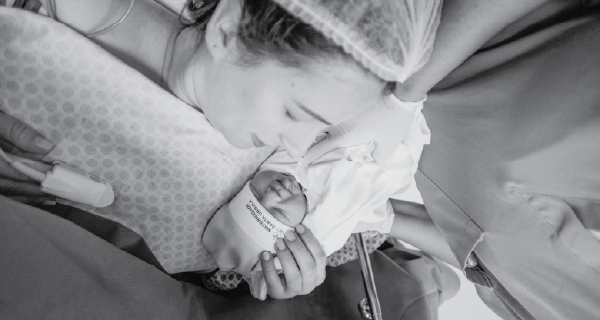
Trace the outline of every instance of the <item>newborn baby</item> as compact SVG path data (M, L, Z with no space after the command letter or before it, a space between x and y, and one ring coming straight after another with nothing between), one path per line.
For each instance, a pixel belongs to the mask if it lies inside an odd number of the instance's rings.
M300 224L307 212L307 200L302 191L302 186L298 184L294 177L288 174L272 171L261 171L255 175L249 184L249 188L260 203L279 221L290 227L294 228L296 225Z
M412 183L414 172L423 144L423 127L416 120L409 128L404 141L398 146L390 159L382 164L373 161L372 154L375 145L373 141L330 151L308 165L290 158L285 151L278 151L263 163L258 172L228 204L219 209L209 222L202 238L203 244L211 254L222 271L231 270L254 282L259 274L259 256L264 250L274 253L274 243L288 231L301 223L310 229L328 255L341 248L353 232L373 230L388 234L392 224L394 215L388 199L404 192ZM407 110L410 115L420 115L420 110Z
M422 134L422 127L415 122L408 131L405 141L397 148L390 160L379 164L370 157L374 147L374 141L346 148L341 148L328 152L309 165L293 160L283 151L276 152L260 166L260 170L229 203L220 208L208 223L201 241L213 257L221 271L233 271L241 275L253 287L252 293L267 291L259 259L261 252L268 251L273 254L276 268L281 268L273 246L285 233L301 223L310 229L328 256L341 248L353 232L373 230L388 234L395 216L387 199L405 191L411 185L422 142L414 144Z
M263 171L256 174L252 180L248 182L240 193L228 204L222 207L213 217L208 224L202 240L206 248L211 252L219 267L223 271L232 270L240 274L247 280L251 278L251 271L258 270L259 254L264 251L273 251L273 245L276 240L284 236L285 231L290 230L302 222L307 212L307 201L298 182L291 175L273 171Z

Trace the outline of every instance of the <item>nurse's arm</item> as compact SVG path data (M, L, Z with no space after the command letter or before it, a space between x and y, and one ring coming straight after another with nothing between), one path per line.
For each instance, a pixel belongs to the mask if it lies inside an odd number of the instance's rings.
M398 200L390 199L395 214L391 230L388 234L397 239L412 245L423 251L457 268L460 268L458 263L447 242L446 239L436 226L423 205Z
M429 60L424 67L402 84L397 86L395 94L401 101L420 101L430 89L473 54L487 43L490 39L512 23L546 4L550 6L563 5L559 2L543 0L444 0L440 24L437 31L433 49Z

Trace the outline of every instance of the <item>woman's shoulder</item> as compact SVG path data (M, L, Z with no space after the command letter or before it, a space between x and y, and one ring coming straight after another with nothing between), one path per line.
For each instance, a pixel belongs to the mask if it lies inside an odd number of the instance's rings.
M0 6L16 8L51 17L64 23L83 34L100 24L103 20L102 16L106 16L109 11L118 12L120 6L124 5L126 1L106 0L102 1L84 0L4 0L0 2Z
M0 6L15 7L43 15L49 16L63 23L81 34L86 36L122 61L140 72L153 81L160 83L165 53L170 37L181 28L178 15L169 10L154 0L0 0Z
M71 27L73 29L83 34L90 34L118 20L121 16L127 12L129 1L113 0L40 0L44 9L49 15Z
M154 81L159 81L161 67L163 62L164 50L162 55L160 50L166 47L170 34L180 26L178 16L153 0L28 0L32 1L41 1L44 9L55 12L56 19L82 34L88 36L111 27L110 31L95 36L91 39L106 50L127 64L136 69Z
M0 0L0 6L12 7L48 16L67 25L71 28L86 36L94 33L114 24L119 25L124 24L125 20L133 19L142 12L146 16L154 10L159 10L160 6L153 0ZM132 10L135 4L136 10Z

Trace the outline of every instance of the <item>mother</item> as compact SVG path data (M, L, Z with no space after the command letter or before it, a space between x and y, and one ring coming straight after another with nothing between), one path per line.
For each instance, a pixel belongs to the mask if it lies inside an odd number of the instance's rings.
M265 144L284 147L293 158L301 157L320 133L330 126L339 124L359 114L391 92L395 81L403 80L420 66L427 55L435 24L439 6L426 6L429 10L418 10L411 20L397 22L391 32L386 21L394 22L409 6L388 3L353 5L343 2L333 5L332 12L342 11L345 15L330 24L318 25L328 11L315 12L307 9L298 9L298 4L292 1L281 1L282 6L270 1L251 0L189 1L185 4L189 14L183 27L178 17L152 1L42 0L46 11L82 34L93 35L96 42L113 54L186 102L201 109L211 123L232 145L242 148L259 147ZM309 292L324 280L324 259L322 250L307 231L294 241L287 241L288 249L279 251L287 281L283 282L275 273L272 260L265 262L264 270L271 295L277 298L284 298ZM23 151L34 153L47 152L53 145L5 114L0 116L0 133L5 140ZM38 203L47 199L35 185L22 180L20 176L3 163L0 172L4 177L2 192L18 199ZM395 52L396 47L374 46L387 40L395 29L406 31L396 40L404 45L402 53ZM287 12L284 7L319 26L328 37ZM379 23L372 24L369 16L378 16ZM20 5L31 9L35 0ZM416 28L423 23L430 27ZM285 259L286 255L296 259Z
M595 319L599 313L597 300L600 283L599 244L590 230L598 230L598 146L598 90L592 86L598 83L598 27L598 1L545 1L541 0L479 1L454 1L446 0L436 43L430 63L398 90L398 96L407 100L419 100L435 85L445 78L430 95L424 111L433 132L432 146L424 152L417 180L431 218L424 210L415 210L413 215L403 215L406 228L401 233L407 241L443 256L463 268L472 280L493 290L481 289L481 294L489 298L494 309L508 319ZM434 237L429 238L416 231L426 224ZM32 140L24 138L23 149ZM443 235L436 233L436 225L442 229ZM441 236L441 241L427 241ZM31 146L31 151L43 151Z

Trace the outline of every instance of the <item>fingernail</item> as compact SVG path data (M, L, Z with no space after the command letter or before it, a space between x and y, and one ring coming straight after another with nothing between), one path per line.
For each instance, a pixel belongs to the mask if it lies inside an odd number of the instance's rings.
M293 231L291 230L287 230L285 233L285 237L290 241L294 241L296 238L296 237Z
M301 225L300 224L295 227L297 233L302 234L305 232L305 228Z
M54 145L52 142L42 137L38 136L34 139L34 145L35 145L40 148L46 150L50 150Z
M262 254L263 260L265 261L269 261L270 259L270 253L268 251L264 251Z
M276 242L277 247L281 250L285 250L285 244L283 240L282 239L278 239Z
M263 278L262 282L261 280L260 299L265 301L267 293L267 288L266 283Z
M51 206L56 205L56 201L51 200L47 200L43 202L42 205L49 206Z

